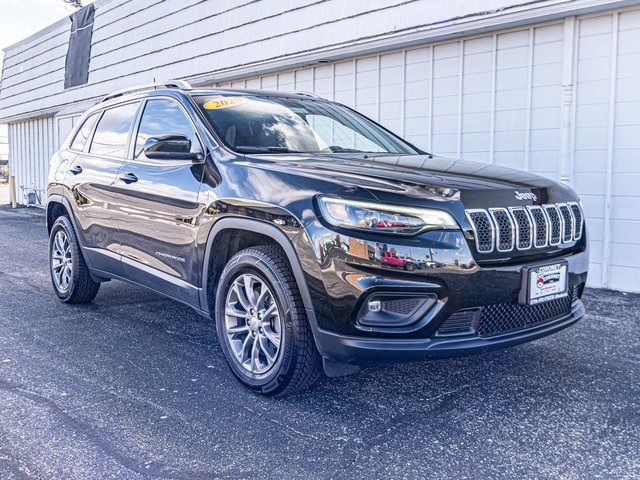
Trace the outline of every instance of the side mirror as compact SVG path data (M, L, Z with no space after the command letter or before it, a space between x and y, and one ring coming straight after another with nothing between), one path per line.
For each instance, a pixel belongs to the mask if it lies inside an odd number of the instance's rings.
M166 135L148 138L145 143L143 148L145 156L150 159L167 160L184 160L199 161L203 160L203 155L199 152L191 152L191 141L187 136L176 134Z

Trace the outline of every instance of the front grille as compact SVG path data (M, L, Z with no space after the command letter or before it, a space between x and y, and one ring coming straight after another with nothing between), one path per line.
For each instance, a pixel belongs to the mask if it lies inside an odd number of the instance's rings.
M506 304L496 304L482 307L478 324L477 331L478 335L484 337L495 335L533 326L538 324L557 319L570 313L573 296L570 294L566 297L534 305Z
M531 327L558 319L571 313L572 303L579 298L583 284L579 284L569 289L569 293L567 297L562 298L534 305L522 305L515 303L507 303L495 304L473 309L461 310L450 316L439 328L436 334L438 336L448 336L470 334L474 333L481 337L489 337Z
M490 253L496 250L500 252L508 252L514 250L528 250L532 248L543 248L579 240L582 236L584 217L580 206L574 202L569 203L547 204L538 206L480 209L468 209L466 213L474 234L476 249L479 253Z

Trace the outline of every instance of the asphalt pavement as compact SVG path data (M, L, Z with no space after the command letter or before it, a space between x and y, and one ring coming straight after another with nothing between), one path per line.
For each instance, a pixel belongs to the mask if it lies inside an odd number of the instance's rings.
M513 348L472 357L372 368L350 377L323 380L315 389L283 399L262 398L241 388L225 365L212 323L184 306L142 289L117 282L104 283L94 303L70 307L56 300L47 270L47 240L43 216L32 210L13 211L0 206L0 479L95 479L332 478L523 478L548 479L640 478L640 295L588 289L585 296L587 315L581 322L555 335Z

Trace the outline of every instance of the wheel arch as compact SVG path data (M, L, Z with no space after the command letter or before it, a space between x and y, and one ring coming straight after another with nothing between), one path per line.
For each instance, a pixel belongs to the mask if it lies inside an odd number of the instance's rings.
M209 311L210 270L212 263L212 254L214 242L227 230L241 230L253 234L258 234L268 237L277 245L281 247L288 260L304 305L314 336L318 328L310 293L302 266L293 244L287 235L274 225L258 220L234 217L220 219L213 225L208 235L205 250L202 273L202 283L200 303L203 310Z
M62 195L56 194L48 196L46 208L46 220L47 232L50 233L52 227L58 217L62 215L67 215L70 219L77 236L78 231L74 216L73 217L71 204L67 198ZM80 236L78 236L79 240L80 242Z

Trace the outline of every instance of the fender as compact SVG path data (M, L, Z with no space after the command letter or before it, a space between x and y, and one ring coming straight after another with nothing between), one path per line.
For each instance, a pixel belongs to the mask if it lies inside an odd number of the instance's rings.
M315 340L318 326L310 294L299 258L289 238L285 233L273 225L257 220L247 218L227 217L219 220L213 225L209 233L205 249L202 276L202 287L200 291L200 301L201 309L209 311L208 296L208 276L212 247L218 234L227 229L234 229L245 230L262 234L271 238L279 244L287 256L311 326Z
M52 194L47 198L46 211L46 226L48 231L52 227L49 224L49 210L50 204L54 202L62 204L68 212L69 216L77 236L78 240L82 247L84 247L82 239L82 235L78 234L79 230L77 226L76 221L70 201L67 198L60 194Z

